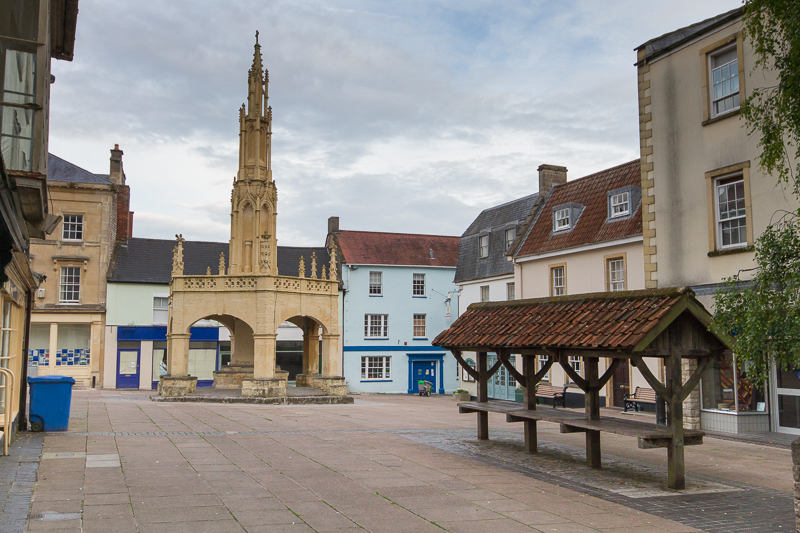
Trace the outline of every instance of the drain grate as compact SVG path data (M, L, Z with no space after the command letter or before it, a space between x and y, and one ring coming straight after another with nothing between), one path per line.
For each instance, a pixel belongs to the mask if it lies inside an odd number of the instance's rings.
M79 513L61 513L54 511L46 511L33 515L29 517L31 520L35 520L49 522L63 521L80 519L82 515Z

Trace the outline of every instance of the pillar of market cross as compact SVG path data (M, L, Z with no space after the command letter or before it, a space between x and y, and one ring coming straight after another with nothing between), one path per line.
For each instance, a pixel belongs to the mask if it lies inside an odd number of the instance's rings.
M198 377L191 375L190 328L198 321L208 319L218 321L229 329L231 341L231 362L214 373L214 388L240 389L243 396L270 397L286 396L288 372L276 368L276 340L279 324L288 321L304 329L303 374L296 376L296 385L316 388L336 396L346 395L338 340L338 271L335 249L330 250L330 263L322 266L318 277L315 257L309 258L310 271L301 257L297 276L278 276L276 226L277 189L272 176L271 157L272 111L268 104L268 74L262 67L260 46L256 40L253 63L248 75L248 102L239 111L240 126L239 165L231 196L231 234L227 264L222 253L218 265L209 265L205 275L184 275L184 240L179 236L174 250L167 338L167 374L161 377L159 392L162 396L181 396L195 392Z

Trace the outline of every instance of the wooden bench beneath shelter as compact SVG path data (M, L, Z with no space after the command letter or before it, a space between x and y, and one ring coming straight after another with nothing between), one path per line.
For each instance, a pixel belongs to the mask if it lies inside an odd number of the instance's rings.
M703 444L703 432L683 429L683 403L712 361L721 357L730 349L730 338L715 327L709 314L688 287L566 296L504 302L488 302L473 304L446 330L437 336L432 344L450 350L458 362L478 383L478 401L459 403L459 413L477 413L479 439L488 439L488 412L504 413L508 422L524 422L525 449L534 454L537 450L536 421L559 422L562 432L585 432L587 464L596 469L601 466L600 433L605 432L638 438L639 448L668 448L668 486L673 489L685 489L684 446ZM668 426L600 416L600 393L622 361L629 361L637 368L656 394L665 400L668 408ZM537 406L536 386L556 362L570 378L585 394L585 412ZM502 364L523 388L523 403L488 401L488 381ZM654 377L642 357L656 357L664 360L665 384ZM681 362L683 358L696 360L697 365L689 379L684 382ZM477 368L468 365L461 356L462 349L477 352ZM522 355L523 371L519 372L509 360L512 353ZM583 375L579 375L570 364L569 359L582 358ZM497 352L498 362L487 369L487 352ZM547 362L536 372L536 361L541 354L547 356ZM602 376L599 372L600 358L610 361Z
M633 395L625 395L624 400L624 412L627 412L631 408L638 412L639 410L639 404L644 404L655 405L657 397L655 390L653 389L637 386Z
M536 398L549 398L553 400L553 407L557 407L558 403L561 403L562 407L566 407L565 402L565 395L567 387L568 386L558 387L541 383L536 386Z

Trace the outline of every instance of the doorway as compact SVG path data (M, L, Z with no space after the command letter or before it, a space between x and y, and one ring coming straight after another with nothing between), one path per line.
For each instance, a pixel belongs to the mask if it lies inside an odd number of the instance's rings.
M118 349L117 369L116 388L121 389L139 389L140 349Z
M630 391L630 379L629 375L630 369L630 365L628 361L622 361L617 367L614 373L612 382L613 390L613 406L618 407L624 407L624 401L625 397Z
M505 366L501 366L487 382L487 394L489 398L514 401L516 392L516 381L513 376L509 373ZM487 354L487 368L491 368L498 361L497 354ZM515 365L515 356L511 354L510 359L511 364Z
M411 361L412 369L412 378L409 389L413 393L419 393L419 386L418 381L422 380L432 382L432 393L436 392L436 361L429 361L421 360L419 361Z

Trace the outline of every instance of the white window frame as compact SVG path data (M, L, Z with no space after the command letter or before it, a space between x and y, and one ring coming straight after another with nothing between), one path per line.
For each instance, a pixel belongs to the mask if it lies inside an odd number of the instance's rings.
M412 331L414 339L427 339L426 314L422 314L414 313L413 316L413 320Z
M84 235L83 214L63 214L62 231L62 240L67 241L83 241Z
M717 245L718 249L732 249L748 246L747 229L746 183L742 174L737 174L720 177L714 180L714 195L717 241ZM736 186L740 182L742 186L742 198L736 198L737 201L741 200L743 204L741 215L730 216L723 220L722 217L720 201L720 189L724 187ZM724 238L724 233L723 226L732 222L744 220L744 226L739 226L740 241L736 243L723 244Z
M490 286L488 285L482 285L484 286L480 286L480 302L489 302L490 300Z
M608 291L611 292L615 292L624 291L626 287L625 272L625 257L615 257L607 259L607 269Z
M515 282L511 282L506 284L507 294L507 301L511 301L515 300Z
M153 324L168 324L169 301L168 296L153 295ZM157 319L156 313L163 314L166 310L166 315L164 315L164 320ZM156 305L158 304L165 304L163 305Z
M368 339L388 339L388 314L365 314L365 324L364 337Z
M708 67L709 77L708 81L710 109L710 117L713 118L726 115L740 109L741 103L741 84L739 78L738 49L736 43L716 51L708 55ZM727 67L730 74L731 66L736 62L736 67L728 78L732 85L734 78L736 83L736 91L731 90L729 93L715 97L715 91L716 87L721 85L724 92L724 80L722 80L722 70ZM737 52L735 59L714 68L714 62L716 58L733 50ZM730 97L734 103L732 108L719 112L716 111L716 104L726 100ZM715 83L714 73L720 70L720 79L719 83Z
M81 267L77 266L62 266L60 271L59 296L59 303L74 304L80 303L80 295Z
M583 362L581 357L569 356L568 359L569 364L575 371L579 376L583 377ZM571 383L572 382L571 378L568 377Z
M537 361L539 366L537 371L541 371L545 366L549 360L549 356L540 354L537 357ZM550 381L550 369L542 378L542 381Z
M611 218L616 218L626 216L630 214L630 191L624 191L610 196L610 206Z
M378 271L369 271L369 296L382 296L382 272Z
M508 251L513 243L516 237L516 227L512 228L506 229L504 233L505 237L505 251Z
M565 265L550 266L550 274L551 296L561 296L566 295L566 269Z
M554 211L553 218L553 231L559 231L566 230L571 228L571 209L569 207L560 209Z
M424 297L426 288L425 283L425 273L414 273L412 283L412 296L419 297Z
M489 254L489 235L483 235L479 237L479 248L480 246L479 254L479 258L487 258Z
M361 381L390 380L391 378L391 356L361 356ZM369 374L373 374L371 378Z

